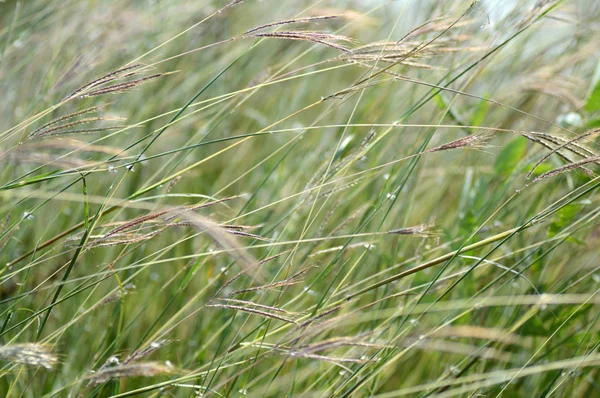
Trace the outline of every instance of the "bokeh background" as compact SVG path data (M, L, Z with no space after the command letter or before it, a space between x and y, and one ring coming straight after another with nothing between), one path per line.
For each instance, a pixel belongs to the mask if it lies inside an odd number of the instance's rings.
M11 397L92 396L468 396L599 396L597 365L599 263L597 128L600 124L599 54L600 3L593 1L241 1L70 1L35 1L0 1L0 265L0 342L4 348L0 391Z

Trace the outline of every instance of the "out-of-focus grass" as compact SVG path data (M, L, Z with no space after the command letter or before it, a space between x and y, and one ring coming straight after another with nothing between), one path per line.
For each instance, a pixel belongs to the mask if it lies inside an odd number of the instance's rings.
M0 257L0 392L7 397L96 396L419 396L600 396L598 378L599 196L597 128L600 124L599 3L590 0L502 2L498 1L300 2L70 1L8 1L0 3Z

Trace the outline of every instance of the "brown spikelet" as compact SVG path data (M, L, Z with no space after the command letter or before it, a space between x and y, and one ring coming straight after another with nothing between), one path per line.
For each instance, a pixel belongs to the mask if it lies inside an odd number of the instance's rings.
M546 137L540 133L534 133L521 132L520 134L532 141L541 145L548 149L553 150L554 148L550 145L546 141L552 142L553 144L557 144L559 138L555 137ZM569 146L565 148L573 153L586 158L588 157L572 147L573 146ZM572 163L572 160L559 151L555 152L558 156L568 163ZM589 169L581 165L580 169L586 173L590 177L595 174Z
M343 304L342 305L338 305L330 309L312 317L302 323L298 326L298 329L307 327L313 323L322 319L335 312L336 312L342 308Z
M363 248L370 249L376 247L371 242L367 241L363 241L348 245L344 245L332 247L325 249L312 253L308 257L310 258L329 253L340 251L353 249L358 248Z
M90 248L96 248L113 246L133 244L149 240L163 231L165 229L160 229L146 234L119 234L111 236L115 239L108 239L104 236L97 239L92 240L88 242L87 247Z
M169 193L176 184L180 181L181 177L182 176L178 176L174 178L169 182L169 183L165 191L167 193Z
M235 305L225 304L209 304L205 306L207 307L216 308L231 309L258 315L268 318L279 320L287 323L296 324L296 322L292 319L275 314L265 311L253 308L244 307Z
M122 121L127 119L116 117L93 117L91 118L87 118L60 125L32 133L29 137L30 139L37 138L78 133L96 132L119 129L126 127L125 125L120 125L103 127L76 129L69 129L72 127L102 121Z
M50 136L67 135L74 134L95 133L108 131L119 130L129 127L126 125L114 125L110 126L93 128L81 129L66 130L60 131L54 134L44 135L44 137Z
M142 64L136 64L127 66L108 73L85 84L74 91L62 100L67 100L75 97L89 89L124 77L133 75L137 73L137 71L129 72L140 67ZM128 72L126 75L124 72Z
M247 232L237 229L233 228L229 225L219 225L228 233L234 235L255 239L261 241L267 242L271 241L270 239L263 237L259 235ZM170 224L166 224L166 226L194 226L194 222L184 221L172 223Z
M254 229L262 227L264 225L237 225L221 224L222 227L226 229L234 230L239 231L251 229Z
M387 234L404 235L411 235L423 237L430 237L436 235L436 231L432 229L435 227L431 224L421 224L416 226L391 230L386 232Z
M230 8L242 3L245 0L231 0L228 4L223 7L221 10Z
M240 295L246 293L255 291L259 291L282 287L291 286L301 282L300 277L314 267L310 266L303 269L289 277L281 281L276 282L264 285L247 288L235 291L229 294L229 296L233 296Z
M102 95L107 94L117 94L125 92L131 90L131 89L149 81L166 75L165 73L158 73L152 75L141 78L136 79L125 82L112 85L88 91L84 93L77 95L77 98L84 98Z
M373 140L376 136L377 135L375 130L370 130L361 143L360 147L359 148L359 152L362 152Z
M340 42L352 42L352 39L344 36L312 31L277 31L275 32L262 32L254 33L241 37L268 38L274 38L290 40L295 40L312 42L324 45L345 53L349 53L351 51L337 43Z
M105 239L130 229L138 225L154 221L158 223L157 219L170 213L174 213L163 218L163 226L194 226L195 224L191 221L184 221L173 223L168 223L186 212L205 208L220 203L231 200L239 196L232 196L215 201L189 206L181 206L173 209L160 211L137 217L129 221L115 224L110 224L105 226L113 225L117 225L116 227L104 235L103 238ZM242 229L244 227L234 228L234 226L222 225L223 228L227 230L232 229Z
M486 146L487 142L493 135L492 133L481 133L467 136L447 143L437 147L431 148L425 152L435 152L463 148L473 148L478 149L482 148Z
M60 116L41 126L30 134L30 137L36 136L38 132L46 129L49 127L59 123L85 114L97 112L103 106L95 106L88 108L75 112L67 114Z
M537 167L541 164L553 154L564 148L567 148L574 145L577 149L576 142L581 140L585 138L591 137L593 135L600 133L600 129L596 129L594 130L590 130L569 140L564 140L560 145L555 148L549 153L545 155L540 159L536 163L529 173L527 174L526 178L529 179L534 172ZM580 154L580 153L575 152L582 157L587 157ZM545 135L544 138L548 138ZM584 149L579 147L579 148Z
M600 162L600 156L595 156L575 162L566 165L552 170L545 173L535 178L533 182L537 182L543 179L549 178L568 171L579 168L582 166L587 164Z
M412 59L425 57L431 54L431 49L418 51L414 51L414 47L418 45L417 43L404 43L400 44L392 42L377 42L361 46L353 49L347 54L340 56L340 59L347 61L373 61L377 60L390 62L398 60L405 62L409 57Z
M257 308L269 311L281 313L292 315L294 315L294 313L285 310L277 307L269 306L255 303L251 301L234 299L228 298L219 299L228 303L232 303L235 305L243 305Z
M271 23L259 26L244 32L244 36L245 35L267 29L267 28L284 25L290 24L307 23L325 20L333 19L338 17L338 15L328 15L326 16L318 16L303 18L285 20Z
M136 218L117 227L105 234L103 238L107 238L118 233L126 230L143 223L147 221L153 220L162 216L163 215L167 214L170 210L161 211L148 214Z
M259 291L278 288L283 287L292 286L302 281L293 281L285 280L269 284L238 290L233 292L228 295L233 296L240 295L246 293L255 291Z
M225 228L225 230L229 232L230 234L254 239L267 242L272 241L269 239L256 234L254 234L247 232L233 229L229 228Z
M17 364L36 366L41 366L47 369L52 369L58 362L58 357L53 354L49 346L37 343L27 343L23 344L17 344L0 346L0 359Z
M347 3L340 3L341 7L311 7L306 10L307 14L312 16L327 15L336 15L336 17L342 20L353 22L353 26L360 23L366 26L377 24L377 19L366 14L350 8L349 8Z
M191 211L209 206L210 205L232 199L232 197L216 201L188 207L177 207L148 214L137 218L115 228L109 232L104 236L106 238L140 224L164 216L165 221L173 220L174 218L181 217L179 225L188 225L208 234L212 239L241 265L246 271L255 268L256 264L256 260L240 246L227 229L207 218L201 216ZM254 276L262 279L259 275Z
M370 66L372 62L378 61L379 62L391 63L430 69L439 69L427 64L416 62L420 59L429 59L441 55L449 53L460 53L482 51L485 47L473 46L454 46L450 44L456 41L447 41L441 38L426 46L422 46L420 42L415 41L389 42L375 42L352 49L349 53L341 55L338 59L345 61L358 63L363 62Z
M583 158L596 155L597 154L586 147L577 142L579 140L587 137L591 137L600 131L600 130L593 130L589 135L585 134L575 137L571 140L568 140L562 137L558 136L554 136L550 134L538 132L530 132L529 135L534 135L539 138L555 145L561 145L566 144L564 147L570 152L579 156ZM527 133L521 133L524 135Z
M157 362L144 362L140 363L134 363L119 365L111 367L106 367L94 373L87 376L86 378L90 380L90 385L94 385L114 379L136 377L149 377L161 375L167 375L175 373L176 369L171 366Z

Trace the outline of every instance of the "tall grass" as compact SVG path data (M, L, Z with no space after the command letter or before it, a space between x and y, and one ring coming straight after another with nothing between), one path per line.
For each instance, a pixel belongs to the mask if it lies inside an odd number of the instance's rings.
M361 397L600 396L600 263L599 129L600 125L600 3L592 0L508 1L198 1L13 1L0 2L0 265L0 395L8 397L309 396Z

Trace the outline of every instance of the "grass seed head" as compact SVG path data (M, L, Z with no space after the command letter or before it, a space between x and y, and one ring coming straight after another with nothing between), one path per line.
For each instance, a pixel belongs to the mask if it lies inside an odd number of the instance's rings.
M40 366L51 370L58 362L58 357L53 353L48 345L37 343L26 343L24 344L17 344L0 346L0 358L11 363L34 366Z

